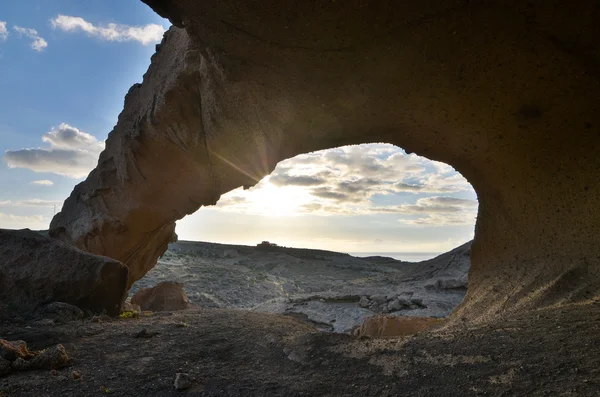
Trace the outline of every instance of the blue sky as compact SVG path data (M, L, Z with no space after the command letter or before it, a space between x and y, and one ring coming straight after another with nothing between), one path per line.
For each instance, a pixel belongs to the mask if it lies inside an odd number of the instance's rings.
M138 0L70 1L24 0L0 6L0 154L0 228L46 228L56 205L58 210L76 183L80 182L96 163L97 157L122 108L125 94L131 85L141 81L156 44L169 24ZM412 155L390 145L377 144L334 149L305 155L280 163L273 174L248 191L237 190L223 196L216 207L202 209L178 224L177 232L181 238L219 242L253 244L265 239L288 245L320 248L351 252L386 252L399 251L440 252L471 239L477 206L476 196L469 184L449 166Z
M21 0L0 6L0 23L4 22L9 35L0 41L0 153L13 149L44 147L41 136L53 128L65 123L88 133L103 141L114 125L122 108L124 95L133 83L140 82L154 51L154 44L143 45L137 41L115 42L92 36L82 31L68 32L53 26L51 21L62 15L79 17L99 26L114 23L136 26L156 24L168 29L169 23L157 15L140 1L130 0L77 1L71 0ZM50 173L36 173L20 168L9 169L5 162L0 162L0 202L33 199L55 201L62 201L74 185L74 179ZM38 35L47 42L47 47L37 52L31 47L32 39L18 32L15 27L36 30ZM21 214L31 213L31 208L11 208L10 212L0 206L0 211ZM51 187L29 183L47 179L55 184ZM45 216L52 215L53 207L38 210ZM17 227L4 221L5 226Z

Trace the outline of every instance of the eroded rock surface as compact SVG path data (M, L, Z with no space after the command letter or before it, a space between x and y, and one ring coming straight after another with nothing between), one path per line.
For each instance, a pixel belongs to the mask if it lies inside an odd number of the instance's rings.
M96 312L105 312L111 315L117 315L126 296L127 268L114 259L93 255L30 230L8 230L0 229L0 314L12 313L21 314L38 308L37 315L60 316L67 310L69 318L82 318L81 309Z
M204 205L214 204L222 194L240 186L250 186L272 171L277 162L301 153L349 144L387 142L453 166L469 180L477 192L479 204L468 296L454 317L472 321L504 311L590 299L600 292L600 184L596 183L600 166L600 47L600 11L595 0L582 0L575 5L539 0L380 2L346 1L342 2L145 0L149 5L176 25L166 35L141 85L134 85L126 97L124 109L95 170L73 192L51 224L51 235L87 251L119 259L130 268L128 287L152 268L174 236L174 222Z

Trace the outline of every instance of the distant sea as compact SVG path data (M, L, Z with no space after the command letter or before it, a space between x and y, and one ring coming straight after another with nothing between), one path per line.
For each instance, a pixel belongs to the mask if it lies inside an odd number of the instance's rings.
M347 252L351 255L357 257L364 257L375 256L390 257L394 259L403 261L412 262L417 262L425 260L431 259L441 254L441 253L415 252Z

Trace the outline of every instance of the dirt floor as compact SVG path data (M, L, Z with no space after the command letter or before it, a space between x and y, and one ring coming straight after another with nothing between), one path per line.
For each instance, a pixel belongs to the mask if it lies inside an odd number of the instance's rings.
M58 371L33 371L16 373L0 378L0 393L3 397L24 396L92 396L109 394L119 396L385 396L600 396L600 303L591 303L538 310L483 326L436 331L396 340L365 340L342 334L320 333L307 324L286 316L237 310L196 309L175 313L156 313L147 317L94 322L87 320L52 326L0 324L0 338L27 341L31 349L40 349L62 342L73 360L72 366ZM186 372L194 379L192 387L184 392L177 392L172 383L177 372ZM81 375L81 379L73 379L74 370Z

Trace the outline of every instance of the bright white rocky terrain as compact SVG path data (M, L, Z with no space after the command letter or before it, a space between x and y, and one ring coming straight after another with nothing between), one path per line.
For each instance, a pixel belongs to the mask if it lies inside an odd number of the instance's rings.
M444 317L462 301L467 289L467 276L470 263L470 242L430 260L413 263L382 257L357 258L346 254L327 251L279 247L265 248L197 242L180 241L172 244L153 270L135 284L129 293L134 294L139 288L150 287L162 281L176 281L184 283L186 292L191 302L200 307L235 308L287 314L313 323L322 330L337 332L348 332L366 318L379 313L389 313L395 315Z

